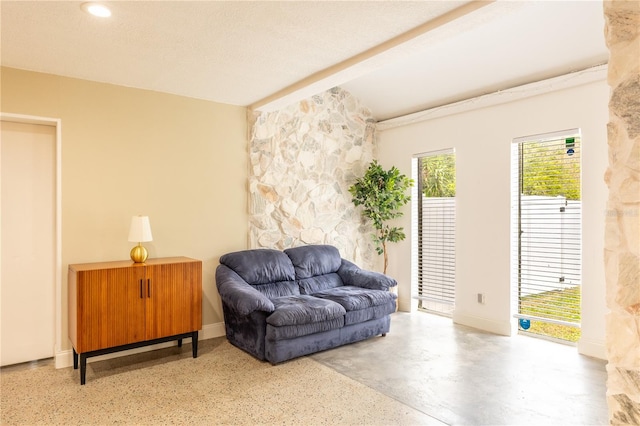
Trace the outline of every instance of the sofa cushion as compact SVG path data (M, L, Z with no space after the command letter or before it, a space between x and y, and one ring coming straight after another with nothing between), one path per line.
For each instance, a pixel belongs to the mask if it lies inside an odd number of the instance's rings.
M330 274L321 275L298 280L299 290L301 294L307 294L312 295L318 292L344 285L342 280L338 274L334 273L328 273Z
M295 271L290 259L286 254L278 250L266 249L255 249L229 253L221 256L220 263L230 268L249 284L254 285L291 281L295 280Z
M375 290L351 286L342 286L321 291L313 294L313 297L334 301L344 307L346 311L356 311L376 306L388 304L396 299L397 295L388 291L380 290Z
M296 281L283 281L279 282L264 284L254 285L253 287L261 293L271 300L280 297L292 295L299 295L300 293L299 287Z
M283 250L290 259L295 269L295 275L297 279L303 279L320 275L337 272L340 267L342 262L339 251L336 247L328 245L308 245Z
M384 304L358 310L348 311L345 317L345 325L355 324L384 317L395 312L396 308L395 300L393 300Z
M342 328L345 323L345 317L341 316L330 320L322 321L306 324L282 326L277 327L267 323L266 332L266 337L268 341L275 341L295 338Z
M277 298L272 301L275 307L274 312L266 318L267 323L277 327L282 326L301 325L331 320L342 317L347 313L341 305L330 300L321 299L306 295L295 295Z

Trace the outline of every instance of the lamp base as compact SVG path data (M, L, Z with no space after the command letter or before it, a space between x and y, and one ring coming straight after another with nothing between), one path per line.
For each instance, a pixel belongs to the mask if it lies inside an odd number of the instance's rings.
M141 244L137 244L139 245L133 247L130 252L130 256L132 260L136 263L144 263L148 257L148 253L146 249Z

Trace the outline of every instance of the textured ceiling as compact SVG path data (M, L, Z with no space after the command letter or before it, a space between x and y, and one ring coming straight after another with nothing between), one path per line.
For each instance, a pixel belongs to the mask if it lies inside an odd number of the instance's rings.
M342 85L375 112L379 120L443 105L502 90L574 72L607 63L609 54L605 44L603 6L601 1L513 1L499 2L461 19L451 26L455 32L436 41L423 43L407 56ZM382 97L371 88L375 88L387 96Z
M100 19L86 14L80 9L81 1L5 1L0 2L2 66L12 67L170 93L235 105L250 106L257 103L265 109L278 107L337 85L343 85L370 107L377 118L386 118L476 93L502 89L501 84L513 84L606 62L607 53L603 35L602 5L599 1L547 2L497 2L370 55L361 54L468 3L464 1L194 1L111 1L112 18ZM354 57L360 59L338 69L331 68ZM529 23L526 33L517 34L524 21ZM294 85L295 89L282 91Z

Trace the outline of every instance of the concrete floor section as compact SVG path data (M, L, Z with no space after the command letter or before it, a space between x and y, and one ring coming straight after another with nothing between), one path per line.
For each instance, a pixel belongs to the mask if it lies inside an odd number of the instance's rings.
M459 425L608 425L608 410L606 402L606 361L579 355L576 347L527 336L500 336L454 324L450 318L419 312L410 314L399 312L392 315L391 332L385 337L378 337L332 350L312 355L311 358L349 377L428 415L446 424Z

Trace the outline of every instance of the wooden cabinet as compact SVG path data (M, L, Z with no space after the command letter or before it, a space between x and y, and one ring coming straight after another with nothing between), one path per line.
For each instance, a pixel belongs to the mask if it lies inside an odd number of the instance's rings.
M143 264L136 264L130 261L107 262L69 265L69 304L69 335L74 351L74 368L78 368L78 355L80 356L81 384L85 383L87 357L173 340L177 340L180 346L183 338L192 337L193 358L197 357L197 337L202 321L202 261L181 257L152 259Z
M154 339L169 335L174 335L201 329L201 316L202 294L201 275L201 261L197 264L175 263L165 263L154 265L149 265L146 269L146 275L143 282L146 286L146 339Z

